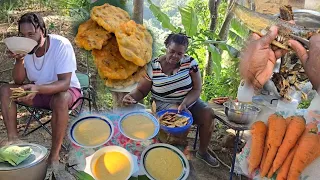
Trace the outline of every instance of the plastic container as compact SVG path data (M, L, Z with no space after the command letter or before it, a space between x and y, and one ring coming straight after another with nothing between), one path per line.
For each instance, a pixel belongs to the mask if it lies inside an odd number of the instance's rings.
M193 119L192 115L186 112L180 112L179 114L183 116L189 117L189 119L187 125L180 127L173 127L175 128L164 126L165 125L160 125L161 129L163 129L165 132L173 134L181 134L185 132L190 128L193 123ZM159 117L167 112L176 113L178 113L178 110L172 109L167 109L169 110L164 110L157 112L157 118L161 118Z
M248 83L247 83L243 80L242 80L238 88L237 98L239 102L248 102L246 103L252 102L252 98L254 95L254 89L253 87L248 85Z

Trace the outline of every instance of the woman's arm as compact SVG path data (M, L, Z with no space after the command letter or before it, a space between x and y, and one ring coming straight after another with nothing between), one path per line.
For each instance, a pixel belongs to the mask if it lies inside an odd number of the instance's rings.
M202 86L201 79L200 71L194 72L195 71L191 71L190 74L192 80L193 86L192 90L189 92L179 107L182 108L178 110L183 110L189 106L193 103L200 97L201 91Z
M136 89L135 89L131 92L128 94L137 102L138 102L148 95L149 91L150 92L152 85L152 81L149 80L145 78L142 78L139 83Z

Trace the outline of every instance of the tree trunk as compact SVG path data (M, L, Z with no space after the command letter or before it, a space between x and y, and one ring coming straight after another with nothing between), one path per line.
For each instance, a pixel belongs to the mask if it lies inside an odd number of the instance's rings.
M220 4L221 0L209 0L209 8L211 20L209 29L210 29L211 32L214 33L216 28L218 15L218 8ZM204 78L207 75L211 75L213 70L213 63L211 58L211 54L208 50L207 55L207 60L205 68L204 74ZM204 79L203 77L203 81L204 81Z
M132 18L135 22L139 24L143 24L143 8L144 0L134 0L133 3L133 18ZM111 92L113 101L113 108L116 109L123 106L123 105L122 101L125 95L129 93L127 92Z
M220 30L219 34L220 40L225 41L223 40L227 40L229 29L231 21L233 17L233 14L232 13L228 13L226 18ZM230 0L229 3L229 8L230 6L234 1L235 0Z
M139 24L143 24L143 8L144 0L133 0L133 8L134 6L133 14L133 18L132 18L135 22Z
M218 15L218 8L220 4L221 0L209 0L209 8L211 20L210 25L210 31L213 31L214 32L216 28L217 21Z

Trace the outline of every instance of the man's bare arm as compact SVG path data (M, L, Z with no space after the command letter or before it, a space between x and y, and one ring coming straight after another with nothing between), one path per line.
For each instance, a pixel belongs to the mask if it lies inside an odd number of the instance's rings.
M55 94L61 92L67 91L69 89L71 80L72 73L70 72L71 73L58 74L58 81L54 82L50 84L44 85L39 85L38 88L39 94Z
M22 59L17 59L15 64L13 70L12 74L14 82L16 83L14 84L22 85L24 81L26 78L26 71L24 67L24 60Z

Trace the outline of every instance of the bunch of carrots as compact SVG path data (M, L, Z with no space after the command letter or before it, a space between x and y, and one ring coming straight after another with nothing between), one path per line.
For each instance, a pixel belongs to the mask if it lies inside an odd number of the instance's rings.
M318 131L317 125L314 123L310 123L306 124L304 118L299 116L292 116L285 119L281 115L273 114L268 118L268 122L267 126L264 122L260 121L255 122L251 127L252 141L249 157L249 174L251 174L255 169L260 168L261 177L266 177L271 178L275 173L277 176L276 180L299 180L299 177L303 170L316 159L320 156L320 136L317 135Z

